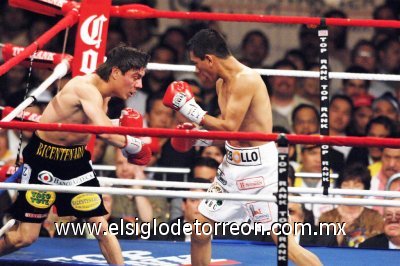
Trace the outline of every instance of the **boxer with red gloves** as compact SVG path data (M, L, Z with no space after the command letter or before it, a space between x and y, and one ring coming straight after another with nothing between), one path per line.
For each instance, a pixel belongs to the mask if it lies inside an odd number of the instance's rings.
M173 81L168 87L164 95L163 101L164 105L177 111L178 111L188 119L191 121L201 125L203 119L207 112L202 109L196 102L192 91L188 83L183 81Z
M68 81L49 103L45 109L40 119L40 123L55 123L106 126L112 126L112 121L107 117L106 108L111 97L117 97L125 101L142 88L142 81L150 55L133 48L122 45L112 49L107 56L107 60L96 68L95 72L82 76L77 76ZM99 242L100 248L108 264L123 265L124 262L120 246L116 237L108 232L108 222L104 216L107 212L104 206L101 194L93 193L82 194L60 193L48 191L33 193L29 191L19 191L18 196L10 210L12 217L19 221L14 230L7 233L0 239L0 256L4 255L31 244L38 238L42 223L46 218L50 209L55 205L59 216L70 216L83 217L88 223L100 225L99 230L104 233L95 236ZM91 133L79 133L60 131L48 131L36 130L23 151L24 167L22 178L29 184L76 186L101 187L92 166L90 153L86 149ZM114 147L121 148L129 162L142 165L146 164L150 157L150 149L139 138L117 134L101 133L96 136ZM123 116L121 120L121 126L131 126L130 121L134 115L128 113L128 117ZM92 203L86 206L84 202ZM42 202L43 197L48 200ZM86 200L80 200L84 196Z
M126 145L121 149L123 154L128 160L128 162L133 164L140 165L147 165L150 161L152 152L149 144L145 144L142 140L128 135L126 137ZM124 108L121 113L119 121L120 126L133 127L143 128L143 119L141 114L137 111L131 108Z

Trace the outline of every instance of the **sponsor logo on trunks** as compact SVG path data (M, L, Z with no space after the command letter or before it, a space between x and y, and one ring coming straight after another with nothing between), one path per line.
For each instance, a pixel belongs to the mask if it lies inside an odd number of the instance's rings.
M48 213L43 214L33 213L25 213L25 217L30 218L38 218L36 219L46 218L48 215Z
M71 206L76 210L81 211L90 211L96 209L101 203L101 199L99 195L98 194L90 193L81 193L83 194L79 194L73 198L72 198L71 202Z
M23 164L23 169L21 177L21 183L24 184L28 184L29 182L32 170L30 166L26 163Z
M217 170L217 174L216 176L218 181L220 181L223 185L227 185L227 182L225 178L224 178L225 176L223 172L219 167Z
M265 186L264 179L262 176L257 176L259 177L250 177L237 179L236 182L237 186L239 190L246 190L251 189L264 187Z
M85 152L85 148L84 146L80 146L71 148L67 148L57 147L41 143L39 143L39 146L36 151L36 155L42 157L46 159L58 161L70 161L80 159L82 158Z
M261 161L259 149L257 148L253 148L255 149L247 150L233 150L227 149L226 158L227 158L227 162L234 165L245 166L254 166L261 165Z
M77 186L81 184L86 183L85 182L95 178L95 176L93 172L89 172L83 175L67 180L63 180L59 178L54 176L51 172L47 171L43 170L45 171L41 171L38 175L38 180L46 184L55 185L56 185Z
M28 190L25 195L26 199L30 205L31 205L37 208L44 209L49 208L54 202L56 198L56 196L55 192L48 192L32 190Z
M205 204L210 211L216 211L221 208L223 204L223 200L219 200L207 199L205 202ZM208 190L207 192L212 193L223 193L224 191L224 190L218 183L214 182Z
M256 223L256 222L261 223L266 223L272 221L272 217L268 202L251 202L246 204L246 207L251 220Z

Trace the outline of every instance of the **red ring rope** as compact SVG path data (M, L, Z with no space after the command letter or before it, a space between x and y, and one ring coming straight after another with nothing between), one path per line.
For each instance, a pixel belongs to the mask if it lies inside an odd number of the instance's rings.
M154 128L139 128L107 126L99 126L79 124L45 123L23 122L0 122L0 128L28 130L61 131L80 133L91 133L96 134L109 133L127 135L146 136L181 137L186 137L225 140L247 140L276 141L280 134L269 134L257 132L239 132L217 131L197 131ZM347 146L374 147L374 146L385 147L400 148L400 139L390 138L364 137L342 137L299 135L285 135L289 142L293 144L314 144L321 145L326 144L330 145Z
M62 19L53 27L38 38L35 42L31 44L27 47L19 54L11 59L0 66L0 76L4 75L7 72L13 67L21 62L32 54L37 50L43 47L47 43L55 36L61 31L65 29L74 25L78 21L79 17L77 10L73 9Z
M192 20L205 20L226 21L249 22L269 23L286 24L310 24L319 25L321 22L321 18L317 17L284 16L282 16L247 14L236 14L200 12L184 12L160 10L154 9L144 5L136 4L131 5L113 6L110 11L110 15L119 17L140 19L153 18L187 19ZM326 18L326 25L347 26L370 27L377 27L400 28L400 21L394 20L383 20L361 19Z

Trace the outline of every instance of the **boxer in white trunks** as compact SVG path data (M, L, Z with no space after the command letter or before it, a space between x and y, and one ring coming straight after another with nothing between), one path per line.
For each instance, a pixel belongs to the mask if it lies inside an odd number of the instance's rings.
M255 132L272 133L272 116L270 102L266 86L258 73L242 64L232 56L222 35L213 29L204 29L195 34L188 44L190 59L195 65L198 72L206 78L215 80L221 117L217 118L209 115L196 103L188 84L180 81L171 83L166 92L163 100L165 105L178 111L191 121L209 130L239 132ZM278 154L275 143L259 141L230 141L225 144L227 153L221 165L216 178L210 190L214 192L233 192L257 194L262 193L264 189L276 186L278 178L277 168ZM199 207L200 214L197 218L199 222L206 223L223 222L247 222L248 218L255 222L265 223L268 231L268 226L277 221L277 208L276 203L203 200ZM192 233L191 250L192 265L209 265L211 258L211 235ZM289 258L297 265L322 265L317 256L297 244L291 234L288 239ZM197 145L200 140L176 138L171 141L173 146L178 150L184 151L193 144ZM186 123L178 127L184 129L192 129L192 125ZM277 242L277 236L272 234L274 241Z

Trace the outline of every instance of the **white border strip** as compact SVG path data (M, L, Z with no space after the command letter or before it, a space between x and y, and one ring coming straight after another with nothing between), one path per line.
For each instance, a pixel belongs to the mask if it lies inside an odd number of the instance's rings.
M392 81L400 81L400 75L386 74L359 73L336 72L329 72L329 79L354 79L369 80ZM315 78L319 78L321 72L315 71L293 70L260 69L254 69L262 75L271 76L288 76L292 77ZM163 70L183 72L195 72L195 67L191 65L180 65L168 64L152 63L147 64L147 69L152 70Z
M5 189L50 191L68 193L94 193L101 194L124 195L158 197L191 198L244 201L255 201L276 202L276 197L272 195L268 195L262 194L254 195L235 193L213 193L189 191L163 190L149 190L124 188L104 187L86 187L84 186L76 187L53 185L20 184L14 183L0 183L0 188ZM289 201L299 203L328 204L340 204L358 206L381 206L390 207L388 206L400 207L400 200L363 199L345 198L335 198L323 196L319 197L313 196L289 196Z
M104 177L98 177L99 182L104 186L110 186L114 185L125 186L144 186L148 187L169 188L197 189L208 189L211 184L205 183L186 182L166 181L146 180L124 179ZM400 198L400 191L376 191L366 190L344 189L335 189L331 188L333 189L329 189L329 195L341 195L364 196L384 197L389 198ZM324 188L308 188L288 187L289 193L308 194L322 194ZM277 191L272 189L268 192L273 193Z

